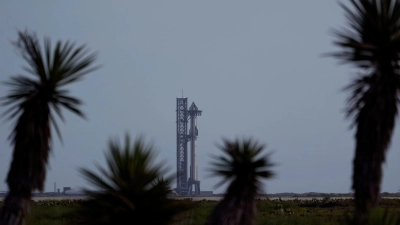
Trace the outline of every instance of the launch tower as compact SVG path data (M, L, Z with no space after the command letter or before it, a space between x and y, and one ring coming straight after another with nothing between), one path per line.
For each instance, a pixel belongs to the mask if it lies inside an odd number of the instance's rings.
M198 133L197 124L197 116L201 116L202 111L198 109L194 102L193 102L188 111L187 98L177 98L177 106L176 110L177 116L176 120L177 126L177 184L176 191L178 195L200 195L200 182L198 179L196 157L196 145ZM190 141L190 172L188 178L188 144ZM190 128L188 133L188 123L190 120Z

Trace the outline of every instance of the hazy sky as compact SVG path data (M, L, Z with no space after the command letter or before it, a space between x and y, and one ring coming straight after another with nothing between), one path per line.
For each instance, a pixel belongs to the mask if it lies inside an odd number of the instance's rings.
M343 111L347 94L340 91L350 80L355 70L348 66L340 66L335 59L320 57L324 53L337 50L332 44L331 29L344 25L343 12L335 1L307 0L269 1L115 1L1 1L0 9L0 80L4 81L14 74L21 73L24 63L10 43L17 38L17 30L29 29L36 32L41 40L45 35L54 40L72 40L80 44L86 43L93 51L98 51L98 62L102 68L86 77L84 81L69 86L71 93L85 101L82 110L88 115L88 122L66 111L66 124L60 124L64 141L63 145L55 138L46 183L46 191L53 191L53 182L57 182L58 187L68 186L79 188L87 185L76 170L80 167L94 168L95 161L104 165L104 153L109 136L122 138L126 130L133 136L145 134L148 141L153 141L159 153L158 160L165 160L170 168L170 173L175 173L176 157L176 132L175 115L176 99L184 88L184 96L189 98L189 104L194 101L204 113L198 119L198 153L199 175L202 190L211 190L220 179L208 178L206 170L212 154L217 152L216 143L221 143L221 138L253 137L268 145L268 150L275 152L271 158L280 165L274 168L278 176L266 183L267 192L349 192L351 185L351 166L354 149L354 130L349 130L351 121L345 119ZM397 175L400 170L399 133L397 126L384 168L382 191L396 192L400 186L400 181ZM12 149L7 139L12 125L3 118L0 124L0 191L7 190L5 180L11 158ZM0 96L7 94L7 87L1 86ZM222 186L217 192L223 191Z

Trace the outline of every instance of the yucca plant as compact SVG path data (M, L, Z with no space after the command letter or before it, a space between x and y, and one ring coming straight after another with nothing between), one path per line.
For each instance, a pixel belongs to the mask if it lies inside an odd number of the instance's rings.
M398 112L397 105L399 100L400 80L399 74L400 60L400 1L396 0L350 0L351 8L341 3L347 19L348 26L342 30L334 32L337 39L336 44L342 50L332 55L345 63L350 63L356 66L359 70L358 76L347 88L351 93L348 103L347 116L354 118L356 144L355 155L353 163L353 183L352 187L355 192L355 209L354 220L360 224L366 224L368 212L378 203L382 176L382 164L385 160L386 152L390 144L396 117Z
M218 157L213 161L211 170L214 175L224 178L217 186L226 182L230 182L227 191L223 199L217 205L211 214L206 224L209 225L254 225L256 220L256 211L255 198L262 187L261 179L269 179L273 177L275 173L270 169L274 165L270 159L270 154L260 155L265 147L252 139L248 139L231 141L225 139L222 146L218 146L224 155Z
M121 146L117 140L110 140L108 144L108 151L106 154L107 164L107 168L97 166L99 173L84 169L80 170L83 175L97 190L85 190L90 199L83 204L86 222L90 224L117 224L121 225L126 224L138 224L159 225L170 224L176 216L185 210L189 209L189 204L183 201L179 201L168 198L168 196L172 190L170 186L171 178L164 178L163 169L161 166L154 165L153 158L154 151L152 146L144 143L143 138L137 138L132 145L128 135L126 135L124 146Z
M98 68L92 65L96 58L96 54L91 54L84 45L76 47L74 43L58 41L53 49L49 39L44 40L43 50L35 34L26 31L18 33L18 40L13 43L22 57L28 65L22 68L29 74L12 76L5 84L11 88L10 93L2 99L4 105L10 105L5 114L9 116L9 120L15 120L15 125L10 137L13 148L12 162L6 179L9 191L5 199L4 204L0 211L0 225L16 225L23 224L30 207L29 204L32 191L37 190L43 191L49 154L51 150L52 125L61 139L60 131L55 121L56 115L64 121L61 109L65 108L81 117L85 116L78 107L82 104L79 99L70 96L65 86L80 80L87 74Z

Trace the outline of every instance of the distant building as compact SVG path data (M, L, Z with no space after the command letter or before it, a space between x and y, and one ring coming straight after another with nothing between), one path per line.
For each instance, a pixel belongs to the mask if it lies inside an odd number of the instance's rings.
M71 187L63 187L63 193L66 193L66 191L72 190Z
M71 190L67 190L64 194L64 195L69 196L83 196L85 193L81 191L72 189Z

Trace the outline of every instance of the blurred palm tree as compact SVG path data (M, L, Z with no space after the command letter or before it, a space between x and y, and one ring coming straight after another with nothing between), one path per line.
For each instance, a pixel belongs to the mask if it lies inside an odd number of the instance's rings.
M231 141L224 140L223 145L219 147L224 154L216 159L212 164L213 166L212 171L214 175L222 176L223 180L217 186L229 181L229 186L223 200L215 207L206 224L211 225L251 225L255 224L256 209L255 198L258 192L262 190L262 186L261 179L268 179L273 177L274 175L270 168L274 165L270 160L270 155L259 156L265 146L251 139Z
M132 146L129 136L127 134L125 140L125 145L121 146L117 140L110 140L108 146L109 151L106 156L107 164L107 168L97 167L101 175L99 175L87 169L82 169L81 172L88 181L100 191L86 190L89 200L83 204L84 213L87 223L96 224L140 224L157 225L170 224L176 216L185 210L189 209L189 205L187 202L169 199L168 196L171 192L170 184L171 178L163 178L162 167L153 165L153 149L151 145L146 145L141 138L136 139Z
M64 121L61 109L65 108L79 116L85 117L79 108L81 100L70 96L64 87L83 78L87 74L98 68L92 66L95 59L95 54L89 54L85 46L75 47L74 43L58 41L53 50L49 39L44 39L44 53L35 34L26 32L18 32L19 38L14 44L24 60L29 64L22 68L30 75L17 75L12 77L5 84L11 87L11 91L3 100L3 105L11 105L4 115L9 115L9 119L16 121L10 137L13 147L13 157L6 180L9 190L0 213L0 224L22 224L29 210L29 204L32 191L37 190L43 191L49 154L51 150L51 124L60 138L60 132L55 120L55 114Z
M356 223L366 224L367 215L371 208L377 204L379 197L382 174L382 164L385 160L385 154L390 144L396 117L398 112L397 105L399 100L400 80L399 74L400 60L400 0L350 0L353 10L341 3L349 26L335 33L338 40L334 43L343 50L332 55L345 63L351 63L360 69L359 75L346 89L352 92L348 101L347 116L354 118L354 124L357 128L355 137L356 141L355 157L353 163L353 188L355 192L355 211L354 218Z

